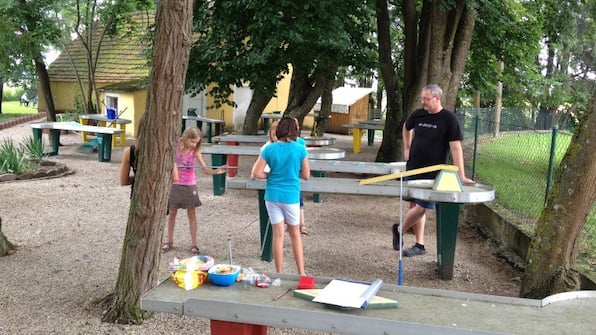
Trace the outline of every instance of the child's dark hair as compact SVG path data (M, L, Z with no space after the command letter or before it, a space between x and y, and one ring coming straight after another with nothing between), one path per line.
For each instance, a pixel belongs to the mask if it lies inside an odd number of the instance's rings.
M277 139L281 141L296 141L298 136L298 129L294 118L284 116L280 120L277 126L276 133Z

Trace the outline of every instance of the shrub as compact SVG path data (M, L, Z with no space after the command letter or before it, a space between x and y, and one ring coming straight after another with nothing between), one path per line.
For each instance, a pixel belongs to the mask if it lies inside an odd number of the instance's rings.
M27 158L33 161L41 161L43 158L43 145L41 141L39 141L35 140L31 135L24 140L22 147L23 148L25 153L26 153Z
M0 166L0 172L13 173L20 173L33 170L43 158L43 144L39 141L34 140L32 136L28 136L21 145L17 146L12 139L5 139L0 145L0 162L2 162Z
M12 139L5 139L0 145L0 161L3 163L0 167L0 171L11 173L20 173L24 171L28 168L28 163L26 157L22 148L17 147L14 143Z

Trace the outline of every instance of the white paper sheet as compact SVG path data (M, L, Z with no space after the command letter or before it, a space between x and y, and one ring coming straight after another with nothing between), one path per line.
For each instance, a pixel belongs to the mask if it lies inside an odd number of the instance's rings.
M330 282L312 301L322 303L343 307L360 308L366 308L369 302L376 294L382 284L382 280L378 279L371 284L335 279Z

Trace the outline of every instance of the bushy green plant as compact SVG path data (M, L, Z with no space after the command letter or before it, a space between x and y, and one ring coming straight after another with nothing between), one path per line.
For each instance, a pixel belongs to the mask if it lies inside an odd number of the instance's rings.
M41 161L43 158L43 145L41 141L35 140L32 136L28 136L23 142L22 147L28 159L35 161Z
M30 169L31 165L29 161L27 161L26 156L23 149L16 146L12 139L5 139L0 145L0 162L2 162L0 167L0 171L11 173L20 173Z

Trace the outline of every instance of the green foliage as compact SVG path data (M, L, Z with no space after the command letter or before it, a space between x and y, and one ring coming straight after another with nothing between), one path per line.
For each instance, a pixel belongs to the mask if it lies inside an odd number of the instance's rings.
M4 139L0 145L0 172L11 173L20 173L32 170L43 158L43 145L40 141L36 141L31 135L30 137L25 138L21 144L17 146L11 138Z
M36 140L31 136L29 136L24 139L22 146L22 150L23 149L27 158L33 161L41 161L44 155L43 150L43 142Z
M504 84L504 96L508 98L506 105L523 105L518 102L528 100L527 90L532 87L534 82L540 78L536 62L540 49L540 25L534 13L528 9L526 3L514 1L500 1L478 0L478 15L475 27L463 85L464 92L470 96L476 91L480 91L485 100L481 107L491 106L497 93L497 83L501 80ZM500 73L500 62L504 62L504 71Z
M0 166L0 172L16 173L20 173L28 169L30 165L26 159L26 156L23 149L16 146L12 139L9 138L4 140L0 145L0 162L3 162Z
M288 64L293 64L312 73L324 73L335 66L352 66L356 71L374 67L374 39L371 34L374 29L374 9L366 2L354 0L308 1L295 2L282 0L272 1L204 1L196 1L194 16L194 33L198 36L192 48L186 82L188 92L196 94L212 83L219 83L210 93L216 98L216 104L230 103L227 98L233 91L233 85L240 86L246 81L251 88L270 95L275 95L277 82L289 71ZM335 72L326 74L334 77Z

